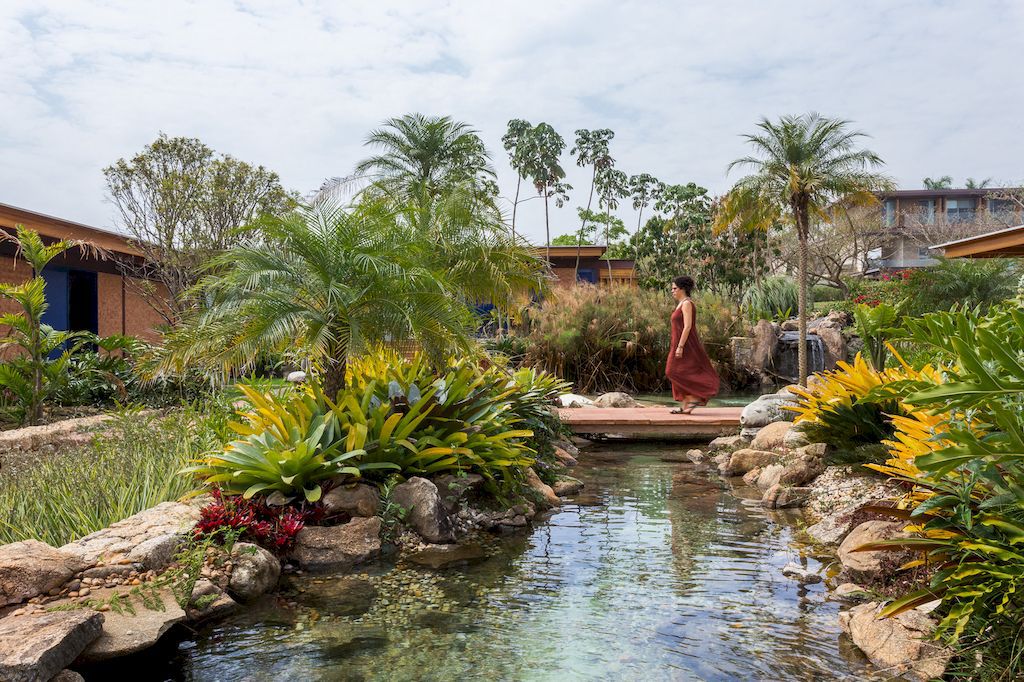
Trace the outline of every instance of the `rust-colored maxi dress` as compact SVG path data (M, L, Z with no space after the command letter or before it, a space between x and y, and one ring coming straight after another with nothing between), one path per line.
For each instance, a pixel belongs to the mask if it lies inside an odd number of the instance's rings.
M666 366L666 376L671 382L673 398L678 401L683 401L686 396L694 396L704 401L717 394L721 383L699 338L696 327L696 308L694 308L694 324L686 340L681 357L676 357L675 350L682 335L684 319L682 310L677 306L671 316L671 343Z

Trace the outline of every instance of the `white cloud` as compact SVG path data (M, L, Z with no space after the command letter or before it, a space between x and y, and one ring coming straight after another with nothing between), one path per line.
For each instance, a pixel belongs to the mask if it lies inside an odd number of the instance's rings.
M616 133L613 150L626 173L648 171L671 183L693 181L720 193L729 186L725 165L744 151L740 138L760 117L814 110L855 120L901 184L914 187L925 174L1024 181L1024 142L1017 131L1024 93L1017 49L1024 31L1024 3L1010 2L772 2L730 0L675 2L402 2L347 3L261 0L170 2L99 0L35 2L7 1L0 10L0 152L0 201L108 227L113 213L103 201L102 167L141 148L160 132L200 137L216 149L277 170L288 186L306 192L327 176L346 174L364 153L361 143L368 130L385 118L412 111L451 115L477 126L494 155L506 196L515 189L499 140L510 117L549 121L571 143L575 128L611 127ZM520 210L521 223L534 238L543 234L541 202L529 202ZM585 204L589 178L566 156L576 204ZM555 234L572 228L576 214L569 208L556 213Z

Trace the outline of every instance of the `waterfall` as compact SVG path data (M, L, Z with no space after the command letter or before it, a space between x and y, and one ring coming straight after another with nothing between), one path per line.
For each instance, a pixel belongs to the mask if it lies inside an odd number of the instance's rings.
M799 344L799 333L795 331L785 331L780 335L773 359L773 372L787 381L797 381L799 377L798 350ZM825 358L824 345L822 339L816 335L808 334L806 344L809 374L822 371L825 367Z

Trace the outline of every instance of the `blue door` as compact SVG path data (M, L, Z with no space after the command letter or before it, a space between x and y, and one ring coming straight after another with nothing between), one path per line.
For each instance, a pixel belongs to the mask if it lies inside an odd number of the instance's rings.
M42 322L52 327L56 330L68 330L69 304L68 270L63 269L45 268L42 272L42 276L45 282L45 292L48 308L42 317Z

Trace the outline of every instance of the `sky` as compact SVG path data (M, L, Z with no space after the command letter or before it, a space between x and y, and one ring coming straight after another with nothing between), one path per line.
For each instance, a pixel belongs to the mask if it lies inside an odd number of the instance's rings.
M760 118L813 111L850 120L871 137L864 143L886 161L885 171L903 188L919 187L924 176L992 178L1001 183L1024 182L1024 78L1019 47L1024 43L1024 0L807 0L535 1L500 2L257 0L2 0L0 12L0 202L115 230L115 208L106 200L102 168L141 150L160 133L200 138L215 150L277 171L286 187L306 194L328 177L347 175L368 152L362 145L368 132L387 118L415 111L467 121L479 131L495 161L503 198L514 195L516 181L500 142L509 118L548 122L571 144L577 128L612 128L612 156L626 174L648 172L669 183L695 182L722 194L739 175L726 173L728 162L747 153L741 135L752 131ZM552 235L571 231L576 223L574 207L586 204L590 175L576 167L567 150L564 161L574 188L567 208L553 211ZM543 205L533 199L520 205L516 226L536 241L544 241ZM637 217L628 205L618 213L631 226Z

